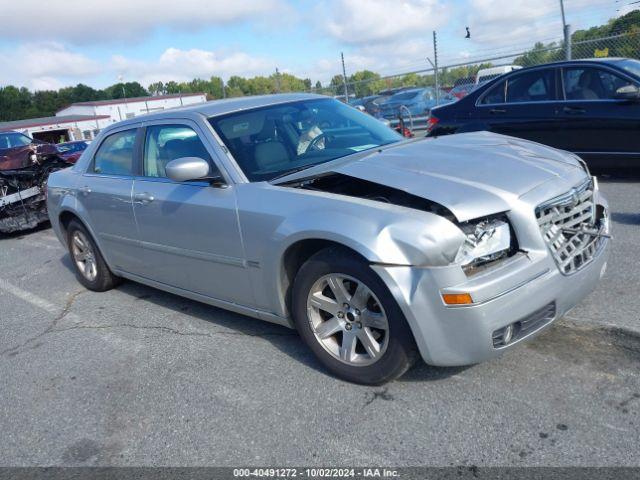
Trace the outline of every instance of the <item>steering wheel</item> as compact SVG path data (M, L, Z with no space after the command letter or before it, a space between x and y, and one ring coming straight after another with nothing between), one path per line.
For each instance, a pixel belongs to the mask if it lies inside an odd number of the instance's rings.
M323 150L327 147L324 143L321 149L319 144L321 140L326 140L327 137L326 137L325 133L321 133L313 139L309 144L306 149L305 152L306 153L310 151L318 151Z

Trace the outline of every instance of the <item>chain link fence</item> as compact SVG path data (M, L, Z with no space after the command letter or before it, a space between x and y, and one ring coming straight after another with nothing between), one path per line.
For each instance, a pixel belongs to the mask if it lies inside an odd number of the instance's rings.
M381 76L371 73L368 78L358 79L356 74L347 80L345 93L345 83L342 76L335 76L333 82L325 87L313 89L313 93L318 93L342 99L348 98L350 104L355 106L360 105L375 116L387 118L393 127L406 120L411 130L426 130L429 110L434 106L453 102L467 94L479 84L496 77L513 69L534 66L568 59L625 57L640 59L640 30L629 33L598 38L573 40L568 49L563 40L537 43L529 50L511 51L503 48L492 55L447 62L436 71L433 67L385 76ZM393 107L384 101L392 94L411 87L431 87L423 94L428 97L415 108ZM384 111L391 108L393 113Z
M563 40L546 43L536 43L532 48L522 51L503 51L498 54L452 61L438 68L438 84L441 90L438 95L437 104L452 101L451 91L455 94L461 94L478 83L478 80L487 80L499 72L478 78L478 71L493 69L497 72L500 67L509 66L528 67L567 59L567 49ZM347 92L350 102L370 96L388 93L401 88L410 87L436 87L436 72L433 67L423 69L384 76L375 75L370 78L359 79L351 77L346 82ZM614 57L624 57L640 59L640 31L593 39L575 40L571 43L569 55L571 59ZM345 86L341 76L336 76L332 84L319 88L312 89L313 92L336 97L345 97Z

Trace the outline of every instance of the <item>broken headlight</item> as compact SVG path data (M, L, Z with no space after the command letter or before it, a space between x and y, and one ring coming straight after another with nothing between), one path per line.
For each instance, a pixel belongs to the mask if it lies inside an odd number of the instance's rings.
M512 242L510 225L506 220L493 218L494 219L485 219L478 222L467 222L463 225L459 225L466 236L465 241L460 248L455 258L455 262L461 265L466 272L483 264L497 260L503 257L507 257L512 247Z

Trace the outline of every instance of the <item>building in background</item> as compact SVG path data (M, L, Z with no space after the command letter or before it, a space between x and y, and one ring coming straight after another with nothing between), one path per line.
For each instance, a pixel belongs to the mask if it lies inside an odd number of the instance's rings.
M202 93L168 95L74 103L58 111L55 116L14 121L0 123L0 131L7 130L19 131L33 138L53 143L80 140L92 140L103 128L118 121L158 111L206 102L206 95Z

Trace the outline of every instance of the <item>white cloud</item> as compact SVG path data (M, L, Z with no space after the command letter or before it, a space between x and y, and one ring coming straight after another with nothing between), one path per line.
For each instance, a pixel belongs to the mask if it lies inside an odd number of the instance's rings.
M467 23L471 28L473 44L485 46L485 48L500 45L508 49L509 45L525 43L532 46L536 41L547 41L551 39L561 39L563 35L560 7L558 0L468 0ZM600 12L602 4L601 0L574 0L566 3L568 24L575 20L574 29L584 27L583 22L588 12ZM611 17L615 14L612 8Z
M44 77L33 78L31 81L31 87L34 91L49 90L57 90L65 86L63 82L56 78L52 77Z
M110 0L106 1L86 0L47 0L46 4L40 0L22 0L3 3L2 10L3 23L0 32L1 37L13 39L53 39L84 43L98 41L117 41L138 39L160 27L167 27L178 30L189 31L214 25L222 25L252 19L260 21L270 18L277 18L289 11L289 7L281 0Z
M101 66L95 61L80 53L72 52L62 45L54 42L35 42L22 45L15 49L8 49L0 53L0 57L3 58L3 80L9 83L15 83L39 90L48 89L56 89L65 85L65 79L74 84L82 80L95 76L101 72Z
M158 81L188 81L197 77L207 79L212 76L220 76L226 79L230 76L235 75L249 76L262 74L269 75L275 68L276 63L270 59L252 56L244 52L211 51L198 49L184 50L173 48L167 48L157 60L144 61L132 60L122 56L114 56L111 63L110 67L115 73L123 75L126 81L137 80L146 86L151 83Z
M123 75L123 81L137 81L146 87L155 81L189 81L197 77L207 79L212 76L220 76L227 80L230 75L250 76L257 75L269 75L275 70L276 62L272 59L250 55L246 52L221 50L213 51L198 49L183 50L175 48L167 48L159 57L146 60L133 59L123 55L113 55L107 62L98 62L56 43L46 42L38 42L20 45L17 49L8 49L0 52L0 56L4 61L4 66L2 83L23 86L36 90L57 89L83 82L97 89L117 82L119 76Z
M449 9L438 0L329 0L320 4L316 12L315 18L321 18L328 13L328 17L324 21L324 29L333 37L343 43L358 45L371 43L394 42L401 38L411 37L417 34L425 35L447 22Z
M61 75L65 76L82 77L98 73L100 69L98 63L79 53L71 52L59 43L49 42L44 43L31 43L21 46L17 51L15 55L24 73L32 77L51 76Z

